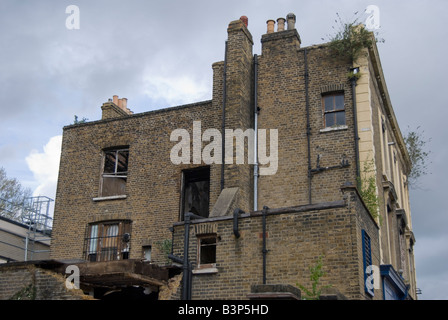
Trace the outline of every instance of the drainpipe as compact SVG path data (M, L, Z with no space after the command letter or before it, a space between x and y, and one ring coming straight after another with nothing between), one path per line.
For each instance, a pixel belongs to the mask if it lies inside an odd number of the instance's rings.
M270 209L266 206L264 206L262 211L262 215L263 243L262 253L263 255L263 270L262 268L263 274L263 285L267 284L266 283L266 256L268 251L266 248L266 218L267 210Z
M222 155L221 164L221 192L224 188L224 172L225 154L224 150L225 150L225 128L226 106L226 88L227 66L227 51L228 43L226 40L225 45L225 54L224 63L223 84L223 91L222 112L222 128L221 132L222 136L222 146L221 151Z
M244 211L239 208L237 208L234 210L233 217L233 232L236 238L239 238L240 236L240 234L238 226L238 217L240 213L244 213Z
M256 53L254 56L254 188L254 200L253 198L254 203L253 208L254 206L254 211L258 211L258 174L259 176L258 167L258 97L257 99L258 91L258 56Z
M190 279L191 273L189 261L188 257L189 255L189 232L191 219L190 218L190 214L188 211L184 216L185 222L184 227L185 225L184 232L184 254L183 252L184 257L183 262L183 286L182 299L185 300L189 300L191 291L190 288Z
M182 300L191 300L192 276L191 272L192 268L192 264L190 263L188 258L189 252L189 233L190 229L191 219L203 219L203 217L194 214L190 212L184 213L184 245L183 260L180 258L169 253L168 258L175 262L183 265L183 277L182 282L183 280L182 295Z
M308 172L308 195L309 204L312 204L312 180L311 157L311 149L310 140L311 132L310 121L309 98L309 77L307 57L307 50L305 47L304 52L305 77L305 87L306 109L306 122L307 120L306 129L307 140ZM289 28L289 23L288 26Z
M359 140L358 129L357 114L356 95L356 91L357 79L355 76L350 79L351 81L352 94L353 106L354 131L355 149L355 160L356 168L357 182L357 186L359 183L360 174L359 153ZM353 68L352 70L355 75L359 72L359 68Z

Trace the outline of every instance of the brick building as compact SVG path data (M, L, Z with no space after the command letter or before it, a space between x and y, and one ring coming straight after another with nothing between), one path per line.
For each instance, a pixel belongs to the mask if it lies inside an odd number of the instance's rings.
M406 179L410 169L410 160L393 111L375 43L355 62L335 56L327 44L302 47L293 13L284 18L267 22L267 33L261 37L262 51L260 55L253 55L253 39L244 17L229 24L224 60L213 64L213 100L136 114L127 109L127 99L115 97L102 105L102 120L68 126L64 128L51 248L51 258L58 261L77 260L81 268L81 287L99 297L108 289L135 285L147 287L161 299L254 299L266 297L300 298L299 283L311 289L309 268L321 258L325 274L320 280L322 286L331 286L326 296L353 299L417 299L413 248L414 244ZM379 204L375 210L368 209L357 187L366 176L374 176L374 192ZM116 277L119 264L131 262L141 263ZM346 76L353 70L361 72L359 79ZM246 134L247 142L241 146L238 132ZM237 149L243 145L244 160L238 158ZM82 270L90 270L90 276L83 277Z

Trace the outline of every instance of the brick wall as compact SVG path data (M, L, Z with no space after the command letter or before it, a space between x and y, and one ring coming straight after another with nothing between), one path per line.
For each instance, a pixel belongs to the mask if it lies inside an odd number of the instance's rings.
M333 55L326 44L301 48L300 34L294 29L262 35L262 53L258 58L258 79L254 78L253 38L243 22L237 19L228 25L227 60L213 63L213 100L178 107L131 115L114 107L113 103L103 103L103 120L65 127L56 200L51 257L55 259L82 259L86 225L93 222L124 219L132 221L130 259L143 258L142 246L152 245L152 262L166 264L166 255L158 250L157 242L173 237L177 255L183 247L183 232L180 214L182 170L201 166L205 164L171 164L170 152L175 143L170 141L170 133L176 129L187 129L191 138L193 121L201 121L202 132L209 128L221 130L224 102L225 106L225 129L245 129L254 127L255 79L257 87L259 129L278 130L278 169L275 175L259 176L257 208L267 206L273 209L311 205L305 211L268 216L268 281L308 285L308 269L321 254L325 254L324 263L327 273L324 284L332 284L347 297L358 299L368 298L363 289L361 230L366 230L371 238L374 264L380 264L378 228L354 189L347 185L357 185L353 104L351 85L347 75L353 65L351 61L341 60ZM220 239L217 253L220 258L218 274L195 275L193 298L245 298L252 284L259 284L261 280L261 216L256 212L241 219L241 238L234 240L231 217L210 218L209 223L215 223ZM238 187L238 193L226 212L236 207L248 212L253 211L253 166L248 164L246 144L244 164L210 164L210 213L221 192L221 169L224 168L224 188ZM129 163L125 197L113 200L99 199L101 174L104 148L129 146ZM322 96L334 92L344 93L346 126L325 128ZM346 206L329 209L320 205L344 200ZM196 239L193 235L189 255L196 258ZM373 129L379 131L378 113L374 113ZM378 96L372 99L376 109L382 104ZM393 261L394 252L383 256ZM387 219L384 205L379 213ZM176 224L174 236L168 229ZM379 165L378 182L382 179ZM339 167L343 159L348 165ZM379 155L375 153L377 162L381 162ZM388 245L383 237L383 247Z
M343 158L349 161L350 167L325 171L313 175L311 182L311 202L331 201L340 198L339 188L347 181L356 183L352 102L350 83L346 76L351 64L332 57L327 46L316 46L305 48L299 48L298 33L294 30L286 31L263 35L263 53L259 60L259 105L261 109L259 117L259 128L279 129L279 166L276 176L261 176L259 182L259 206L288 206L309 203L308 159L306 93L305 75L308 71L308 105L310 122L310 168L316 168L318 155L320 155L320 167L338 166ZM345 100L347 129L325 131L323 121L322 94L336 91L343 91ZM306 50L308 70L305 67L305 52Z
M311 289L309 268L315 265L320 255L323 255L323 268L326 274L321 280L321 286L331 285L350 299L365 299L361 241L361 229L367 229L372 239L372 253L374 262L379 266L378 228L367 212L354 189L343 189L345 201L318 204L311 206L301 206L281 213L277 210L268 211L266 218L266 283L289 285L295 286L299 283ZM192 284L192 299L246 299L253 285L262 283L263 279L262 263L263 259L262 250L263 239L262 216L259 211L251 214L242 214L239 220L240 238L236 238L233 232L233 218L212 219L193 223L190 229L189 260L197 267L197 258L198 238L204 230L216 230L218 241L216 252L216 272L211 271L207 274L194 274ZM175 227L174 242L174 255L183 256L184 225L179 224ZM209 227L199 226L207 223Z
M142 258L142 245L152 245L153 261L161 263L165 261L165 257L159 253L156 242L172 238L169 229L173 222L179 220L179 209L181 185L181 173L183 169L200 166L192 164L172 165L169 153L176 142L170 142L170 135L173 130L180 128L188 130L191 138L193 121L202 119L202 129L219 128L220 122L220 111L213 110L211 101L187 106L145 113L127 117L69 126L64 128L57 194L56 193L55 214L52 237L51 257L59 259L82 259L86 225L93 222L107 220L128 219L132 220L132 229L130 258ZM129 165L125 199L94 201L100 194L100 181L103 157L102 150L114 146L129 146ZM220 192L220 171L218 166L211 166L210 204L212 208Z
M9 265L0 265L0 300L7 300L11 299L16 300L87 300L92 299L80 290L68 290L65 286L65 277L57 273L37 267L31 264L13 264Z

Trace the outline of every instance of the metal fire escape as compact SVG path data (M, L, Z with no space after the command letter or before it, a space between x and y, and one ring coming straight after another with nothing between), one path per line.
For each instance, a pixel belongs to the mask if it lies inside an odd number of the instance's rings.
M41 241L48 241L51 235L52 223L52 218L49 214L51 202L55 200L45 196L39 196L28 198L24 201L22 212L22 222L28 226L27 235L25 239L25 250L24 261L32 260L34 253L42 252L42 250L37 250L35 247L36 242Z
M50 242L52 223L53 220L50 214L50 205L54 200L45 196L38 196L36 197L25 198L22 204L13 203L5 199L0 198L0 215L3 215L14 221L16 221L22 224L27 228L24 240L24 247L19 249L24 249L24 261L32 260L34 253L46 252L49 250L39 250L36 245L36 243L41 242L41 243ZM15 247L15 245L9 244L10 245Z

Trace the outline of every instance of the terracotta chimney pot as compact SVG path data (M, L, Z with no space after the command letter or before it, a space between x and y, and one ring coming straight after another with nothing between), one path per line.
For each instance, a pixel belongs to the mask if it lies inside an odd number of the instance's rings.
M277 31L284 31L285 29L285 20L286 22L285 18L278 18L277 21Z
M275 21L273 20L268 20L267 23L267 32L268 34L273 33L274 33L274 31Z

